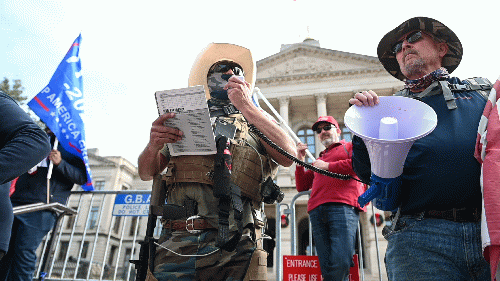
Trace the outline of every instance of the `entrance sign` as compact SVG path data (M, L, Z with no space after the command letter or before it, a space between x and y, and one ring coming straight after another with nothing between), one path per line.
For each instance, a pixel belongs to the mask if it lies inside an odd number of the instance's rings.
M297 256L293 256L283 255L283 281L321 281L322 278L318 256L307 256L303 255Z
M304 256L306 255L295 256L283 255L283 281L321 281L322 279L320 266L318 256ZM359 275L358 256L354 254L353 258L354 266L350 268L349 281L359 281Z
M116 194L115 201L113 209L113 216L148 216L149 212L150 199L151 195L149 194Z
M356 254L353 256L353 260L354 266L350 268L349 281L358 281L360 280L359 267L358 255Z

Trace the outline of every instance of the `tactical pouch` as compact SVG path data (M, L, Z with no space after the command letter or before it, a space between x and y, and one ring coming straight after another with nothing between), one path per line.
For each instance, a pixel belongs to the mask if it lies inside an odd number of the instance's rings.
M213 171L214 159L214 155L182 155L184 156L173 157L170 159L169 166L172 166L172 177L170 175L171 183L176 182L195 182L208 184L213 185L211 172ZM166 175L163 179L167 180ZM168 169L166 174L169 174Z
M167 169L166 173L162 175L162 179L164 180L166 185L168 186L174 183L175 181L175 163L171 162L170 161L167 165Z
M231 145L231 151L233 158L239 161L233 161L231 178L233 182L237 184L241 189L241 195L258 202L262 202L261 190L262 178L272 177L276 174L278 166L271 160L267 156L257 153L253 147L245 146L232 142Z
M285 194L281 191L279 186L274 183L271 177L269 177L262 183L261 188L261 193L263 201L267 204L273 204L276 202L280 203L283 199Z
M249 267L245 276L244 281L263 280L267 280L267 258L268 254L265 250L256 248L253 253L251 259Z
M215 157L214 165L213 188L213 193L216 198L227 198L230 196L231 176L231 156L229 152L229 147L228 138L222 135L218 135L216 139L217 153Z
M176 220L185 219L194 215L196 215L197 211L197 202L194 200L187 200L184 202L184 206L182 206L171 204L166 204L163 206L162 219L167 220Z

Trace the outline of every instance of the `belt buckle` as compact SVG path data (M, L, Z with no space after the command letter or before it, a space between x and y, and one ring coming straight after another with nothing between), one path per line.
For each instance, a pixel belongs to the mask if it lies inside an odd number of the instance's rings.
M198 230L194 229L194 219L201 218L197 214L186 219L186 231L187 231L192 234L198 234L202 232L202 230Z

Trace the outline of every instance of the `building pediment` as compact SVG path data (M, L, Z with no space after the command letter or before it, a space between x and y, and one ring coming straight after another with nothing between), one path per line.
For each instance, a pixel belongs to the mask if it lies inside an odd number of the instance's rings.
M294 44L278 53L263 59L257 62L257 82L263 82L270 79L282 79L285 77L294 77L296 79L302 76L333 76L350 73L349 74L365 72L376 72L384 70L378 59L379 58L338 51L302 44Z

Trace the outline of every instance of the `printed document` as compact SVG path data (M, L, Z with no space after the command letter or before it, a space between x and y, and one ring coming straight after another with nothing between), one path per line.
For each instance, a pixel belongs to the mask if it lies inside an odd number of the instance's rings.
M175 112L175 117L168 119L165 123L166 126L176 128L182 131L184 134L181 140L174 143L167 143L171 156L186 155L201 155L216 154L215 138L213 132L204 88L202 85L185 88L161 91L155 92L155 96L159 114L162 115L168 112Z

